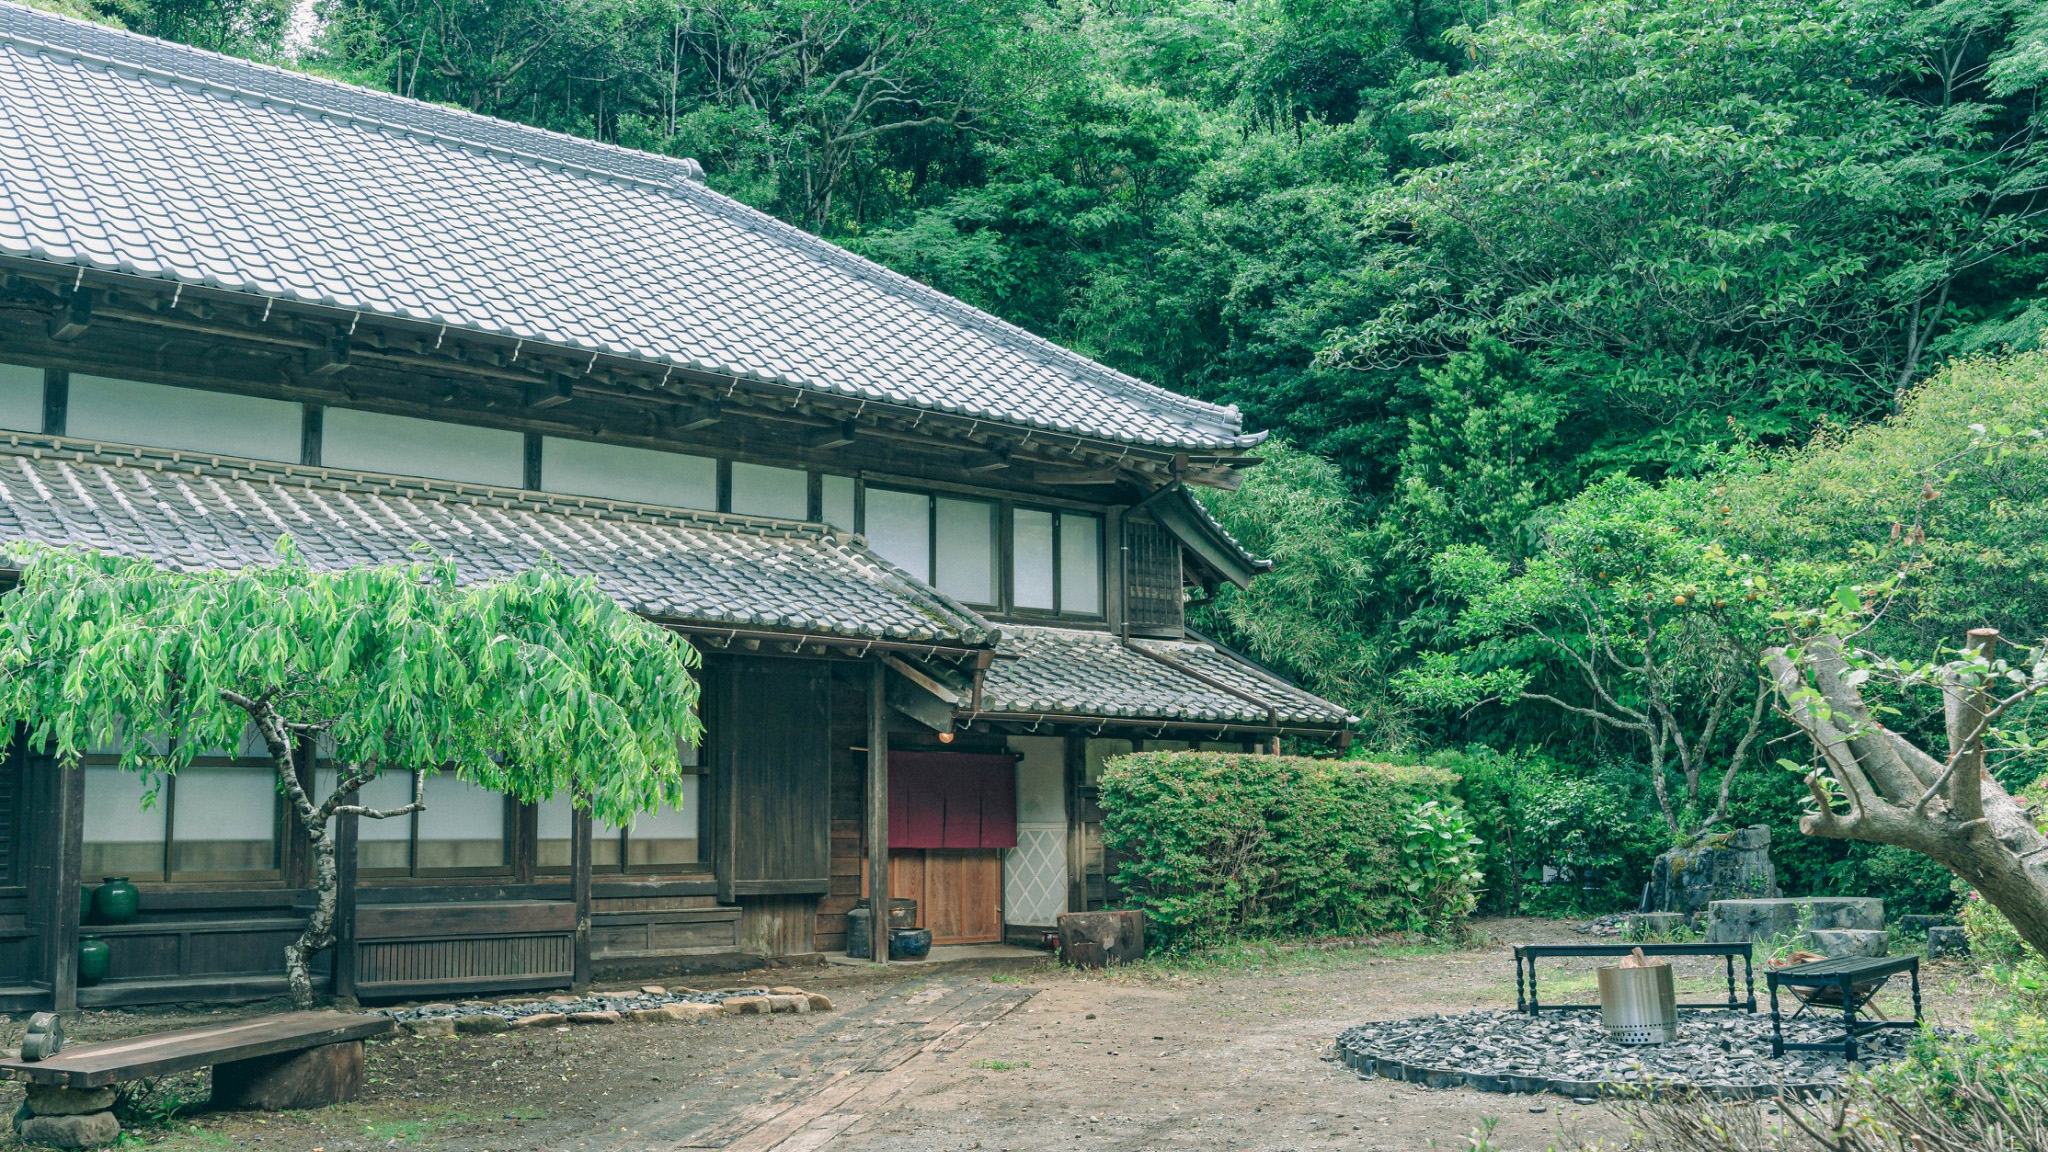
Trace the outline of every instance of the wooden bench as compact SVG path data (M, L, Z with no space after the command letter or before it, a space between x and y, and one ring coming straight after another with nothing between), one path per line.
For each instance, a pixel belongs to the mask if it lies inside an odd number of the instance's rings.
M395 1025L391 1017L326 1011L304 1011L64 1048L51 1058L36 1061L0 1059L0 1077L42 1086L89 1090L209 1067L213 1067L213 1104L219 1107L273 1110L318 1107L352 1100L363 1083L363 1039L391 1032Z

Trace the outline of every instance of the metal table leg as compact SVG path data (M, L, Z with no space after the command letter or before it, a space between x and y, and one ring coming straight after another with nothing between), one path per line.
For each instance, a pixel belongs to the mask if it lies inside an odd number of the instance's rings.
M1844 1053L1846 1061L1853 1064L1857 1058L1856 1027L1856 1011L1852 978L1844 974L1838 981L1843 1003L1845 1032Z

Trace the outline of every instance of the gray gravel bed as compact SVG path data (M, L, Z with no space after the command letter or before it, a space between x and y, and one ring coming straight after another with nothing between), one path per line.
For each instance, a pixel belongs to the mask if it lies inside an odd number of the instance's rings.
M1521 1093L1551 1092L1577 1098L1682 1087L1723 1098L1749 1098L1787 1093L1825 1093L1842 1083L1849 1068L1838 1052L1792 1051L1773 1059L1769 1015L1718 1011L1680 1011L1677 1042L1662 1045L1628 1046L1609 1041L1596 1011L1558 1011L1535 1016L1503 1010L1380 1021L1351 1028L1338 1037L1335 1056L1360 1073L1442 1087L1465 1085L1487 1091ZM1902 1059L1914 1033L1905 1029L1886 1029L1858 1038L1859 1061L1867 1066ZM1786 1022L1787 1042L1822 1042L1840 1035L1840 1015Z
M493 1015L514 1019L539 1014L613 1011L623 1014L636 1009L653 1009L668 1004L688 1003L717 1005L734 998L766 996L766 989L738 989L707 992L677 989L658 995L642 990L594 992L578 997L563 995L490 1001L464 1001L452 1003L434 1003L383 1010L400 1023L433 1018Z

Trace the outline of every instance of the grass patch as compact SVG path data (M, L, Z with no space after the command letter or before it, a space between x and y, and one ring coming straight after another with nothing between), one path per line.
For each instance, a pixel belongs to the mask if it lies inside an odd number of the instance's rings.
M991 1071L1002 1072L1030 1068L1031 1064L1029 1060L1011 1061L990 1058L978 1061L975 1067Z
M1367 959L1391 959L1443 954L1456 950L1456 945L1442 940L1372 939L1329 941L1270 939L1232 941L1196 949L1149 955L1134 963L1106 970L1111 973L1140 977L1158 976L1162 977L1248 973L1265 974L1325 971L1349 967Z

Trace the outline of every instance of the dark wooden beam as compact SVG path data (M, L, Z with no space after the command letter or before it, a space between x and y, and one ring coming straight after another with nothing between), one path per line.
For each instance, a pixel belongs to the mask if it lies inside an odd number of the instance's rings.
M351 367L351 338L345 334L333 337L324 346L309 350L304 355L304 371L307 376L317 378L335 375Z
M51 318L48 325L48 335L51 340L62 342L71 342L84 335L91 325L95 293L94 289L81 289L72 293L70 297Z
M1011 466L1011 453L1008 448L973 454L962 460L962 469L970 473L980 473L1005 469Z
M1064 469L1039 466L1031 469L1031 479L1040 484L1062 486L1115 484L1121 480L1119 468L1111 467L1084 469Z
M827 428L810 433L804 439L805 446L812 450L823 450L839 448L854 443L857 437L856 422L849 419Z
M80 931L84 797L84 770L82 765L64 766L52 756L46 762L48 770L54 774L54 804L46 825L54 834L54 899L49 918L49 932L45 939L50 950L45 967L52 987L52 1010L63 1013L77 1010L77 966Z
M721 405L715 402L690 406L682 409L676 420L675 427L681 431L695 431L718 423L722 417Z
M592 819L587 800L578 797L572 816L572 841L571 884L575 915L573 969L573 985L579 989L587 987L593 976L591 948L592 900Z
M67 434L68 410L69 372L63 369L51 368L45 370L45 384L43 418L43 432L47 435L62 436Z
M356 936L359 817L351 813L336 817L332 833L335 837L337 884L333 954L331 961L331 991L334 998L344 1004L353 1004L356 990Z
M867 860L871 959L885 965L888 959L890 899L888 829L889 805L889 707L887 699L887 666L878 660L871 667L868 696L868 717L866 801Z
M567 375L555 374L547 380L528 384L524 391L524 407L531 410L543 410L560 406L576 398L575 382Z

